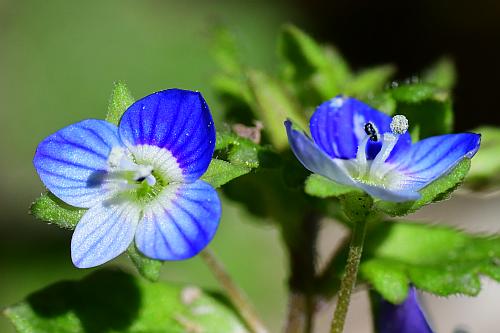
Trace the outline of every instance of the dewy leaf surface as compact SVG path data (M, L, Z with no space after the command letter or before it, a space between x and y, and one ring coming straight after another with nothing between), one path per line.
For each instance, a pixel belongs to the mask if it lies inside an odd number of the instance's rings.
M418 288L442 296L447 296L455 294L477 295L481 289L480 276L485 275L500 282L500 238L481 235L471 235L447 226L439 226L398 221L379 223L369 231L366 238L365 250L360 270L362 278L371 284L383 297L392 302L397 303L401 302L405 299L408 288L408 282L413 284Z
M120 271L99 270L79 281L65 281L56 283L30 295L23 301L4 310L5 315L10 319L19 333L77 333L100 332L129 333L159 333L212 332L247 332L235 313L222 302L197 288L186 288L164 283L154 283L139 279Z

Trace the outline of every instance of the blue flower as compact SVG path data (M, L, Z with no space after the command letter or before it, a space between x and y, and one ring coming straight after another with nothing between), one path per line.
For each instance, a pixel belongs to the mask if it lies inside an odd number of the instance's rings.
M472 158L479 148L480 142L480 135L472 133L450 134L427 138L414 144L407 130L408 122L404 116L399 115L392 118L353 98L338 96L322 104L317 108L310 121L310 129L312 140L302 132L292 128L292 124L288 119L285 123L290 145L295 155L304 166L311 171L326 177L338 183L359 188L374 197L389 201L398 202L416 200L421 197L419 191L430 183L449 172L464 158Z
M74 265L81 268L93 267L104 263L124 252L134 239L138 249L148 257L163 260L180 260L190 258L202 250L213 238L219 223L221 212L220 200L214 188L200 179L210 164L215 145L215 127L208 107L200 92L171 89L152 94L137 101L126 110L118 127L103 120L88 119L66 127L44 139L37 148L34 158L34 165L43 183L53 194L70 205L88 209L77 225L71 241L71 254Z
M389 302L383 299L378 295L375 304L374 313L376 329L377 333L432 333L432 331L422 310L421 310L416 289L412 286L409 290L408 296L403 303L396 305Z

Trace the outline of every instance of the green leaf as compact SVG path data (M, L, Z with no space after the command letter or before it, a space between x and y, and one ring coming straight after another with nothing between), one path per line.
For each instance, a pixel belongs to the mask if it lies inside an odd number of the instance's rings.
M396 304L404 301L408 293L410 280L405 272L405 266L402 264L391 260L375 259L371 259L362 263L360 267L360 271L363 277L372 284L374 289L378 291L383 291L384 299Z
M214 158L227 161L234 165L248 168L267 167L271 167L271 168L279 166L281 162L279 155L272 150L271 147L258 144L246 138L241 137L230 131L218 131L217 134Z
M322 198L334 197L338 197L345 194L356 190L355 188L340 184L332 181L320 175L316 174L312 174L306 179L305 186L305 192L310 195Z
M141 275L148 280L154 282L158 280L160 276L161 266L162 268L163 261L158 260L149 258L140 253L136 246L134 241L127 250L127 254Z
M499 281L500 238L476 235L470 235L450 227L395 221L381 223L370 229L366 237L365 250L360 268L361 277L370 283L385 298L394 303L401 303L406 297L408 282L413 284L418 288L442 296L447 296L455 294L477 295L481 289L480 276L485 275Z
M324 48L316 43L312 38L296 27L291 25L286 25L282 30L279 40L278 48L279 52L285 63L284 74L286 79L293 82L299 90L304 90L317 94L320 101L328 99L340 93L342 85L350 76L350 71L347 64L338 51L332 47Z
M447 89L452 89L456 82L456 71L455 66L452 60L448 58L442 58L432 65L429 69L425 71L422 78L423 82L429 83L434 85L440 88Z
M214 188L218 188L233 179L241 176L251 171L251 168L233 164L232 163L217 159L212 159L208 169L205 173L201 178L211 184Z
M62 228L73 230L83 215L86 211L86 209L76 208L65 203L48 191L37 198L30 208L30 213L36 218L42 221L55 224Z
M414 141L428 137L448 133L452 130L453 120L453 115L452 104L449 92L432 85L421 83L416 84L410 84L401 86L390 91L394 100L396 101L397 105L395 113L405 115L409 121L411 134Z
M59 282L30 295L23 301L4 310L5 315L10 319L19 333L66 333L105 332L128 333L147 333L223 332L247 332L237 316L225 303L205 292L193 287L185 288L169 284L148 282L119 271L100 270L79 281L67 281Z
M431 203L447 199L451 194L463 181L470 167L471 161L466 158L459 163L450 173L436 180L424 188L420 191L421 197L419 200L398 203L379 200L374 204L375 208L391 216L402 216L414 212L424 206Z
M288 141L286 133L284 129L284 122L288 117L301 125L305 126L307 123L304 115L298 107L297 102L291 98L291 97L280 83L262 72L256 71L250 71L248 75L250 86L254 95L257 105L256 111L260 120L264 123L264 128L275 148L279 150L283 149L288 146Z
M465 184L469 187L476 190L486 189L500 185L500 128L487 126L475 129L471 132L480 133L481 135L481 146L474 158L469 172L467 176Z
M346 95L357 97L362 97L382 91L392 77L396 73L396 68L392 65L382 65L380 66L372 67L361 71L349 81L347 83L343 91Z
M118 125L121 118L123 114L129 106L133 104L135 100L132 96L125 83L119 81L114 83L113 91L110 98L107 112L105 120L114 124Z

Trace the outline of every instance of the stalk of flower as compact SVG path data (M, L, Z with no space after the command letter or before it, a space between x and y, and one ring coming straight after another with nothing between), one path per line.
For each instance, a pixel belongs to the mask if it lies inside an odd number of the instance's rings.
M294 128L291 120L286 120L285 125L290 145L297 159L309 170L338 183L352 187L365 193L344 198L344 207L361 203L354 209L356 213L350 216L354 226L345 272L342 279L337 304L332 323L331 332L340 333L343 329L351 294L356 282L357 271L361 258L367 221L374 200L401 202L418 200L421 196L420 191L434 181L446 175L464 159L473 157L479 148L481 135L472 133L449 134L427 138L413 144L408 130L408 120L402 114L391 117L353 98L338 96L322 104L317 108L310 121L311 138L301 131Z
M376 332L381 333L431 333L433 332L424 313L421 308L418 298L417 292L415 287L411 286L408 294L405 300L400 304L393 304L382 298L380 295L373 293L372 301L374 320Z
M71 241L71 252L73 263L80 268L94 267L109 261L125 251L134 239L138 249L148 257L163 260L180 260L190 258L198 253L212 240L218 227L221 211L220 201L216 192L209 184L199 179L209 166L215 145L215 129L208 106L200 93L176 89L171 89L152 94L136 102L126 110L118 127L103 120L88 119L66 127L49 136L38 145L34 158L34 165L43 183L53 194L70 205L88 209L76 227Z

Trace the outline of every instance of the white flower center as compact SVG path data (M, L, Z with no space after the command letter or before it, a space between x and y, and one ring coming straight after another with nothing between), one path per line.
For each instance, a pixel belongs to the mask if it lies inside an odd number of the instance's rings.
M385 163L395 146L398 140L400 135L405 133L408 128L408 120L403 115L395 115L390 125L392 133L386 132L381 137L371 122L364 125L366 134L359 144L355 161L349 161L345 160L342 164L351 177L358 181L387 188L398 188L401 183L402 176L397 172L391 164ZM376 141L381 141L382 145L380 150L373 160L368 161L366 151L369 140Z
M121 147L113 147L108 157L106 174L100 180L103 186L115 193L125 193L136 194L136 198L149 200L157 196L160 191L166 186L171 183L178 183L183 181L183 175L182 170L173 155L167 150L156 146L146 145L135 145L137 146Z

